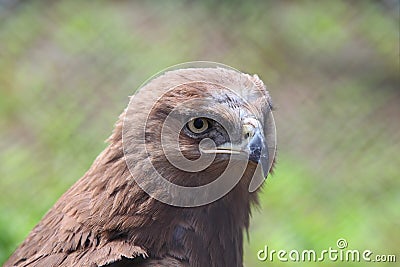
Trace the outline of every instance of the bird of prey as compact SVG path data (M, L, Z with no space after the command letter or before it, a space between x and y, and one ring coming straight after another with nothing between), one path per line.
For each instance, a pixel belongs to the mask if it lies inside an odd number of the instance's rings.
M243 237L249 226L249 219L252 205L257 203L257 190L274 163L276 143L271 98L263 82L255 75L250 75L225 67L192 67L169 70L144 84L135 94L117 122L106 148L96 159L88 171L58 200L6 262L4 266L197 266L243 266Z

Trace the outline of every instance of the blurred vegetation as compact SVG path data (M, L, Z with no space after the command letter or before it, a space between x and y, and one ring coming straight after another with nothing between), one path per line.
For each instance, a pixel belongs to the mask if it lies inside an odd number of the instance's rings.
M399 262L400 231L399 192L400 163L399 1L218 1L66 1L10 1L0 1L0 263L6 259L63 192L84 174L98 154L106 145L103 141L109 136L118 115L128 103L128 98L140 84L153 74L170 65L193 60L208 60L221 62L251 73L257 73L266 82L277 107L275 114L278 133L278 161L274 175L267 180L261 198L261 208L254 211L248 242L245 246L245 266L292 266L296 263L263 262L257 261L257 251L263 248L292 250L336 248L337 238L346 238L350 249L370 249L376 254L396 254ZM364 263L350 263L345 266L360 266ZM324 265L338 265L327 260ZM378 266L395 266L382 263Z

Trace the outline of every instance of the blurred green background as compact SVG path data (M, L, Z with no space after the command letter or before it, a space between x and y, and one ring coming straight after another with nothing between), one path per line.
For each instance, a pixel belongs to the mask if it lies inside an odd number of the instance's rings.
M261 198L261 208L254 211L248 240L245 245L245 266L293 266L299 263L263 262L257 261L257 251L264 248L292 250L336 248L338 238L347 239L349 249L371 250L376 254L395 254L399 262L400 232L400 154L399 1L217 1L30 1L0 0L0 265L5 260L64 191L82 176L106 145L103 141L110 135L115 121L128 103L128 97L148 78L162 69L181 62L196 60L209 60L227 64L249 73L257 73L265 81L277 108L275 115L278 137L278 160L274 175L267 180ZM394 263L381 263L370 266L394 266ZM345 266L364 266L364 263L349 263ZM323 265L331 266L339 264L326 260Z

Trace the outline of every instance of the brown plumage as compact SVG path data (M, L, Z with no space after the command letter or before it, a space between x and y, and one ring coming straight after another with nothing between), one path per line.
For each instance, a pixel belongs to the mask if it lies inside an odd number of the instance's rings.
M222 68L190 68L167 72L146 84L132 99L129 108L123 112L110 138L108 147L99 155L85 175L72 186L53 206L9 259L4 266L242 266L242 255L243 231L249 227L250 206L257 201L257 192L249 193L249 185L253 174L258 171L256 163L268 164L268 170L274 159L275 146L274 129L270 108L270 98L263 83L257 77ZM262 139L267 150L266 162L262 162L263 155L252 155L259 152L250 151L250 158L246 158L246 169L237 185L220 199L211 203L195 207L179 207L166 204L150 196L138 186L137 181L147 183L155 174L151 164L168 180L178 185L197 186L211 182L221 174L232 155L223 153L217 154L211 165L204 170L196 172L187 172L174 167L168 162L160 145L169 146L161 141L161 127L167 115L179 104L192 99L206 100L204 106L187 106L185 112L189 113L200 110L217 113L232 126L232 131L236 133L237 140L227 139L225 130L221 130L216 122L207 121L212 125L204 134L218 145L225 143L237 144L249 137L249 131L242 137L243 120L249 116L260 122ZM195 159L200 155L198 145L202 137L184 129L179 134L180 148L185 157ZM146 122L146 149L136 138ZM248 147L254 138L250 134ZM178 85L165 93L165 89Z

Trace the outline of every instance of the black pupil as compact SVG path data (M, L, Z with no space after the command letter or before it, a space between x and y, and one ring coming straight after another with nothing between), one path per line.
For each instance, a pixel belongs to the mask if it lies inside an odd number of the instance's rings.
M200 129L204 126L204 122L203 119L198 118L194 120L193 124L196 129Z

